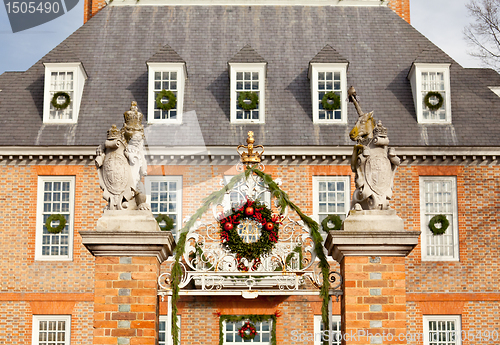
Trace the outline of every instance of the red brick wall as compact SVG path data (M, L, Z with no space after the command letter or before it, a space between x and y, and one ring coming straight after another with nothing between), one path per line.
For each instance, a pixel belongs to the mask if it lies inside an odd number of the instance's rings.
M389 7L395 11L398 15L409 23L410 23L410 0L389 0ZM413 1L417 1L419 0L415 0Z

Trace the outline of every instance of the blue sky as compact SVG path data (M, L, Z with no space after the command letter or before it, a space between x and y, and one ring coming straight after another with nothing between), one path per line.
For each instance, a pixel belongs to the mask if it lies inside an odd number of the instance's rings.
M0 6L0 45L1 49L0 60L0 74L6 71L25 71L37 61L76 30L83 24L83 0L80 0L77 6L66 14L52 21L28 30L12 33L8 19L5 6ZM469 22L465 5L470 0L410 0L411 11L410 15L412 25L423 34L442 49L464 67L480 67L480 63L476 60L467 55L468 46L463 38L463 29L465 24Z

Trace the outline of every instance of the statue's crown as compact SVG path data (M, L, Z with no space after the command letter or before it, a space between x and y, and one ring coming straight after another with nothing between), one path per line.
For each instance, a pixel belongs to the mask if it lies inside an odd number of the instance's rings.
M385 137L387 137L387 128L383 126L381 121L379 120L376 126L373 131L374 136Z
M247 139L247 145L239 145L237 148L237 152L239 153L242 163L248 165L256 164L261 162L261 157L264 151L264 147L261 145L253 145L255 141L253 136L254 136L253 131L249 131ZM240 152L239 149L241 148L247 149L247 152L244 151ZM259 149L262 151L254 151L254 149Z
M113 124L111 128L107 131L107 139L109 140L120 139L121 137L121 131L117 128L115 124Z
M142 124L143 114L138 111L137 102L133 101L132 100L130 110L125 112L124 115L125 122L128 127L135 128L135 129L142 128Z

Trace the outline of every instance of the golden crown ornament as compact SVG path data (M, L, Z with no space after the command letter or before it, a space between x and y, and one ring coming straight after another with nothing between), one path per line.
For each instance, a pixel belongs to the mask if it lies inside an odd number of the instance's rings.
M255 140L253 131L249 131L247 139L247 145L240 145L237 147L237 151L240 156L242 164L251 165L257 164L261 162L261 157L264 151L264 147L261 145L254 145ZM247 149L247 151L240 152L240 148ZM253 151L256 149L261 149L261 151Z

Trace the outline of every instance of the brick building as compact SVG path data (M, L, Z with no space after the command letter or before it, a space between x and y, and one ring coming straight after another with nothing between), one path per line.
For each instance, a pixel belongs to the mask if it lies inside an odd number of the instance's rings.
M135 100L144 116L148 169L145 186L154 214L167 214L175 220L174 234L181 228L182 220L194 214L208 195L238 173L236 146L243 144L249 130L255 133L256 144L265 145L264 172L282 180L281 187L304 212L319 221L331 213L346 218L355 181L349 164L353 145L348 135L358 116L347 100L347 87L355 85L361 104L388 128L391 145L403 161L396 174L392 204L408 231L422 231L418 244L403 261L380 258L354 263L359 271L344 272L360 278L359 294L386 295L390 278L404 279L404 292L391 290L395 300L402 297L404 308L391 306L390 298L373 302L357 298L358 312L347 315L368 331L405 329L409 339L398 343L436 345L498 344L500 340L499 241L497 224L500 192L499 142L500 76L492 70L463 68L409 25L409 0L392 1L388 4L376 0L338 1L188 1L118 0L108 3L88 0L85 6L85 24L25 72L6 72L0 76L0 116L4 135L0 136L1 188L3 229L0 233L2 260L0 304L0 344L131 344L128 334L95 336L96 324L127 328L127 321L95 309L94 300L102 266L123 275L130 265L146 270L147 265L128 258L98 263L83 245L79 232L94 229L104 207L94 162L96 145L102 144L111 125L123 122L123 114ZM239 341L234 323L225 322L219 335L220 315L280 315L272 321L259 323L260 343L318 344L311 336L321 330L321 299L318 293L265 294L250 300L241 296L204 293L193 287L181 292L178 306L181 344L231 344ZM172 344L169 294L160 299L159 344ZM49 234L43 224L50 214L63 214L68 222L59 234ZM443 235L433 235L428 226L430 218L443 214L451 224ZM173 92L176 104L168 110L160 110L154 102L162 90ZM246 91L257 93L259 102L252 110L242 110L237 97ZM341 302L332 297L332 328L340 329ZM60 110L50 104L55 92L68 94L70 104ZM328 91L338 96L339 108L327 111L321 101ZM156 310L135 311L146 321L156 317ZM161 273L170 271L171 259L162 264ZM463 339L450 338L454 330L462 331ZM330 257L331 270L339 270L339 265ZM406 324L393 321L404 313ZM129 313L130 309L117 307L117 313ZM374 337L371 342L395 343ZM120 287L105 286L120 295ZM431 100L431 111L424 100Z

